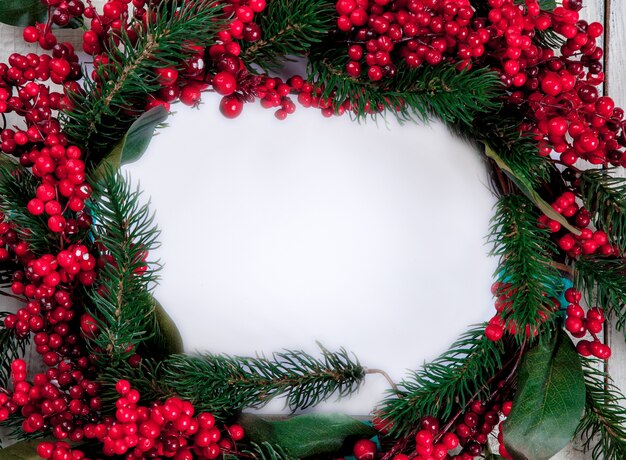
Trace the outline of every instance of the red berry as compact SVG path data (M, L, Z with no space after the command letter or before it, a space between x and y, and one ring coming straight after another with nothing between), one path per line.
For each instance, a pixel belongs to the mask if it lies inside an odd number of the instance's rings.
M217 73L213 78L213 86L216 92L224 96L228 96L232 94L236 91L237 87L237 81L234 75L226 71L222 71Z
M357 460L373 460L375 456L376 452L376 446L374 442L368 439L361 439L355 443L353 450L354 455Z
M238 117L241 113L243 109L243 103L237 95L232 95L223 97L220 103L220 110L223 115L227 118L234 118Z

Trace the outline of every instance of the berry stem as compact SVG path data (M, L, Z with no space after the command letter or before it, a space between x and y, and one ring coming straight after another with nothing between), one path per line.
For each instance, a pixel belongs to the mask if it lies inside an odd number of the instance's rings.
M379 374L383 376L387 381L394 391L395 391L399 390L396 384L391 378L389 374L385 371L381 369L371 368L365 368L364 371L365 374Z

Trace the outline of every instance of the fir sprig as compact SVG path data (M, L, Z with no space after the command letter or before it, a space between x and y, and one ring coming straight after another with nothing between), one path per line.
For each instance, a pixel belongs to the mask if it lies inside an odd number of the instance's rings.
M609 314L617 319L617 328L623 331L626 325L626 269L623 259L611 259L589 256L579 258L575 265L576 285L582 287L588 301L592 305L596 304L605 309Z
M114 361L126 359L135 352L137 346L150 338L158 329L154 312L155 305L150 291L157 279L158 263L146 260L146 255L157 246L158 231L153 223L153 217L147 205L140 204L141 191L132 189L128 179L123 177L120 173L109 170L94 187L94 196L89 205L95 221L93 228L93 239L110 260L99 273L97 285L88 290L88 295L91 300L90 311L98 324L98 332L92 339L91 344L95 355Z
M626 247L626 178L615 176L615 169L592 169L583 171L580 176L580 186L584 204L591 212L597 227L606 231L611 242L622 248Z
M488 113L475 118L472 125L458 125L458 130L467 137L488 145L503 158L508 166L520 180L532 187L537 187L548 180L555 169L548 159L538 154L538 143L528 135L520 131L519 120L519 114L512 114L504 108L494 113Z
M21 238L28 242L29 248L37 254L50 252L59 247L59 239L48 229L46 219L43 215L36 216L27 211L27 205L30 199L36 195L37 180L29 170L3 156L0 159L0 210L8 221L16 225L16 229L19 233Z
M408 435L418 425L421 418L428 415L436 416L444 420L451 416L456 410L463 407L474 398L483 398L489 395L490 389L488 381L503 368L505 348L503 342L494 342L487 339L484 334L485 324L474 327L464 334L443 354L432 362L426 364L419 370L410 372L408 376L398 384L398 389L391 391L389 396L383 401L379 410L386 421L390 422L388 427L394 436Z
M258 460L297 460L293 456L289 455L286 451L279 446L266 442L260 444L252 443L246 448L237 452L232 452L224 451L224 460L239 460L243 458L250 458Z
M585 375L586 395L586 405L583 417L577 429L577 433L584 441L584 448L591 451L592 460L622 460L626 458L626 399L608 375L598 369L598 363L587 359L582 361Z
M538 325L555 319L555 313L550 300L559 296L561 288L560 273L552 264L556 250L547 230L539 228L537 224L538 212L531 202L523 195L505 195L499 199L493 219L489 241L495 245L492 254L499 258L496 278L502 283L497 294L508 298L511 305L502 312L502 317L507 325L514 324L517 331L516 337L520 340L525 339L527 326L532 332L539 331Z
M9 329L4 326L4 320L9 313L5 312L0 312L0 390L9 388L9 383L11 371L11 362L23 356L30 341L30 335L23 338L19 338L14 331Z
M259 24L264 36L259 40L246 46L243 50L241 56L244 62L257 65L265 70L272 70L284 64L286 56L306 55L313 45L321 42L328 34L335 25L335 3L330 0L273 0L268 3L267 9L260 15Z
M382 84L355 78L346 73L345 68L349 58L340 50L313 51L309 58L308 79L325 88L322 97L331 97L337 107L347 101L356 111L357 117L362 118L373 113L371 109L385 109L402 121L416 120L423 122L435 117L452 124L459 123L471 124L474 118L480 113L496 109L499 105L498 97L501 93L502 87L497 75L488 69L458 71L454 65L447 64L436 66L421 66L417 69L399 68L395 77Z
M365 376L365 370L356 359L344 349L334 353L322 348L322 354L319 358L302 351L286 351L273 354L269 357L246 357L206 354L197 356L181 355L172 355L163 362L160 368L161 383L168 392L178 395L187 400L192 401L197 410L209 411L215 414L228 415L245 408L256 408L264 406L275 397L284 396L286 404L291 410L302 409L313 406L334 396L344 397L357 391Z
M104 53L109 63L95 67L95 80L86 76L83 83L84 93L70 93L72 108L61 116L64 130L71 142L83 148L89 165L97 164L124 135L134 120L142 113L147 95L155 92L160 88L154 68L181 65L184 58L190 54L189 43L200 46L212 45L215 35L224 22L220 20L221 8L220 3L203 0L186 1L173 0L169 2L161 2L159 13L154 15L149 11L146 15L147 23L139 33L134 37L129 37L124 27L112 37Z

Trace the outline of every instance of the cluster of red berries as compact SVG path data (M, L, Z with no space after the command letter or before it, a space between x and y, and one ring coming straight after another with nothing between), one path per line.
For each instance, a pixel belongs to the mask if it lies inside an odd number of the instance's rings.
M31 252L27 250L27 245L23 242L16 245L14 252L21 257L21 262L25 267L25 271L16 271L13 276L12 291L15 296L23 296L27 299L24 307L20 308L16 313L7 315L5 319L5 325L8 329L12 329L21 337L25 337L31 332L41 332L45 325L49 331L53 328L67 330L74 316L73 302L67 286L76 279L81 285L88 286L92 285L95 280L96 274L94 270L96 262L94 256L90 254L84 245L70 245L67 249L60 251L56 257L52 254L45 254L38 258L34 257ZM55 361L50 357L44 361L49 362ZM0 233L2 228L6 224L0 224Z
M418 460L443 460L449 458L450 453L457 450L459 443L459 439L457 435L453 433L439 433L439 421L433 417L426 417L420 421L420 429L416 434L414 439L415 443L415 454L410 456L403 454L397 454L393 456L393 460L409 460L409 458L415 458ZM366 439L361 439L356 442L353 447L353 454L357 460L372 460L376 457L377 451L377 446L372 440ZM464 457L458 456L459 460Z
M48 227L52 232L70 234L76 233L79 227L88 228L91 220L81 212L85 209L85 202L91 195L91 187L86 183L85 165L81 158L81 150L74 146L64 146L63 142L51 143L59 138L51 135L45 139L47 146L37 150L33 150L23 157L23 166L32 166L31 170L34 176L40 178L42 183L37 187L36 196L29 201L27 208L30 213L37 216L44 214L48 216ZM80 213L81 218L77 218L70 226L63 214L68 210L74 213Z
M115 403L115 417L104 417L101 422L84 425L85 439L96 439L103 444L103 455L108 456L125 456L127 460L146 458L172 458L176 460L215 459L225 452L236 452L236 443L243 438L244 432L242 426L234 425L226 427L224 433L217 428L214 417L209 413L204 412L194 415L194 409L192 405L177 398L169 398L163 403L156 403L148 407L139 405L140 393L133 389L128 381L121 380L116 383L116 389L120 396ZM83 453L77 450L71 451L66 444L41 443L38 448L39 455L45 459L56 459L54 452L59 449L67 452L74 458L85 458Z
M499 445L499 453L501 457L506 460L511 460L512 457L507 450L504 443L503 431L503 427L504 419L498 425L498 433L497 438ZM502 405L501 413L504 418L507 418L510 414L512 407L512 401L505 401Z
M497 313L491 318L485 329L485 334L488 339L494 341L500 341L505 332L514 335L520 332L517 323L509 317L513 309L513 299L517 291L511 283L497 281L492 284L491 291L496 298L494 304ZM538 311L534 325L526 324L523 331L528 337L537 335L541 324L545 323L552 315L559 310L560 306L558 299L550 298L546 297L546 303L543 309Z
M13 384L13 394L0 394L0 422L19 410L24 419L22 423L22 430L26 433L49 431L59 440L68 439L74 442L78 442L84 439L83 423L91 416L92 412L101 409L101 402L98 396L99 389L96 383L84 377L84 372L88 372L89 362L84 358L77 360L77 367L67 362L61 364L56 368L51 368L45 373L35 375L32 384L27 381L27 367L25 362L19 359L12 362L11 369Z
M348 49L349 62L346 67L347 74L357 78L365 73L370 81L378 81L384 78L393 78L397 72L397 66L400 60L410 68L416 68L423 64L438 65L445 59L466 61L461 66L469 65L470 59L477 59L485 53L485 45L492 37L484 27L474 27L472 20L475 12L468 0L412 0L407 2L391 1L386 0L371 2L367 0L338 0L335 5L338 14L337 27L348 35L350 45Z
M71 23L72 19L81 17L85 11L85 6L82 0L41 0L42 3L49 8L48 22L33 26L29 26L24 29L23 35L26 42L33 43L38 43L41 48L45 50L51 50L57 44L57 40L52 30L53 25L64 27Z
M606 257L619 254L619 248L610 244L608 239L608 235L602 230L593 230L591 227L591 219L589 211L585 207L580 207L573 192L568 191L559 196L552 204L553 209L567 219L574 226L580 230L580 235L575 235L568 231L562 229L561 223L544 215L540 216L538 221L541 228L547 228L554 234L560 233L561 235L558 240L558 246L572 258L577 258L583 255L589 255L598 253Z
M457 460L470 460L480 456L483 452L487 444L489 435L500 423L500 413L510 409L509 407L510 403L488 405L481 401L473 401L469 408L455 426L454 431L458 437L460 446L463 448L461 452L457 457Z
M586 313L580 304L582 297L582 293L574 288L571 288L565 291L565 298L570 303L566 310L566 314L565 327L570 334L576 338L582 338L588 333L592 336L593 340L580 340L576 347L579 354L586 357L592 356L605 360L610 358L611 354L611 348L599 340L598 335L604 328L605 317L603 309L596 307L590 308Z

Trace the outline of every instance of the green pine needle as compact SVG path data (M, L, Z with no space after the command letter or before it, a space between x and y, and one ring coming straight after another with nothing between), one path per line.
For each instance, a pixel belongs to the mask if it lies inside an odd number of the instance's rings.
M2 388L8 389L9 385L11 372L11 362L24 356L26 348L30 342L30 335L24 338L18 338L13 330L7 329L4 325L4 320L9 313L7 312L0 312L0 392Z
M498 153L517 177L530 186L536 188L541 184L549 180L556 169L547 158L538 154L538 144L531 137L520 132L519 120L521 116L504 108L494 113L487 113L476 118L472 125L457 125L457 129L466 137L483 143L489 146Z
M388 423L391 434L398 437L408 434L418 426L421 418L428 415L436 416L443 420L447 419L457 410L464 407L474 398L480 399L488 396L490 391L489 380L503 368L504 346L502 342L492 342L484 336L485 323L474 327L464 334L443 354L433 361L424 365L420 370L412 371L382 403L378 411Z
M197 356L173 355L165 360L161 366L161 382L169 393L178 395L186 400L192 401L197 410L210 412L217 416L229 415L242 409L262 407L275 397L284 396L287 406L292 410L311 407L334 396L344 397L357 391L365 376L365 370L344 348L337 352L330 352L322 347L322 355L320 359L302 351L286 351L274 354L269 357L246 357L205 354Z
M580 176L580 186L585 206L591 211L596 223L596 227L606 231L611 242L621 247L626 247L626 178L615 176L616 170L612 169L595 169L583 171Z
M617 329L624 331L626 324L626 271L623 259L610 259L591 257L580 257L575 265L576 272L576 285L582 287L590 305L598 305L605 309L611 316L617 318Z
M89 205L94 217L93 236L95 243L105 249L115 262L106 264L99 274L97 284L87 291L92 303L89 310L98 323L99 330L91 342L92 349L97 356L112 361L124 360L136 352L136 347L150 338L158 329L151 290L157 279L158 263L144 260L146 253L157 247L157 238L159 234L153 223L153 217L147 205L140 205L141 191L132 189L128 181L120 173L109 170L98 183L94 184L94 193Z
M495 275L500 282L505 283L498 294L508 297L511 304L502 314L503 319L507 325L512 323L516 325L516 338L521 342L526 336L526 328L539 332L537 325L554 320L556 315L551 300L559 297L561 288L561 274L552 264L556 249L549 235L548 230L539 228L537 224L538 213L535 207L524 195L507 195L500 198L496 207L496 213L492 220L492 228L489 241L495 245L492 254L499 258L498 268Z
M417 120L423 122L435 117L451 124L460 123L470 124L479 114L499 107L499 97L502 93L501 84L496 74L487 69L459 71L452 65L448 64L437 66L421 66L417 69L399 68L396 77L383 83L371 82L364 78L358 79L346 73L345 67L349 60L344 49L326 51L315 50L309 57L308 79L325 88L322 98L331 97L336 108L347 101L355 108L357 117L362 118L374 113L371 109L384 109L395 116L401 121Z
M224 452L224 460L235 460L243 458L252 458L258 460L297 460L290 455L278 445L273 445L268 442L264 442L260 444L252 443L248 447L243 449L238 452Z
M267 71L276 69L284 65L286 56L306 55L312 46L321 42L329 33L335 25L335 3L330 0L273 0L268 3L267 9L260 15L259 24L263 34L261 39L244 47L241 57L246 64L255 64Z
M626 458L626 399L608 375L597 369L599 362L587 359L582 361L585 374L586 394L586 403L585 412L577 430L577 436L584 440L584 448L591 451L592 460L622 460Z
M215 35L224 22L220 19L222 14L219 2L174 0L162 3L154 22L150 22L137 34L138 38L133 39L127 35L124 28L112 36L105 52L109 64L96 66L95 71L97 76L95 80L86 76L83 85L86 93L70 93L72 108L60 117L65 131L70 141L84 149L86 162L91 166L96 165L122 138L134 120L143 113L147 95L156 92L160 87L154 69L171 66L178 68L189 54L188 43L204 47L213 44ZM149 10L145 17L154 17Z
M38 181L29 170L3 156L0 162L0 210L8 221L14 224L22 239L28 242L29 248L37 254L53 252L60 247L60 237L48 229L45 215L35 216L27 210L27 205L31 198L34 197Z

